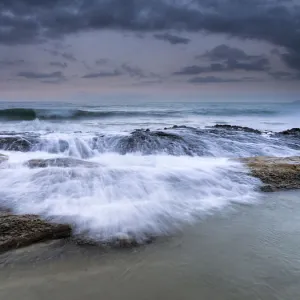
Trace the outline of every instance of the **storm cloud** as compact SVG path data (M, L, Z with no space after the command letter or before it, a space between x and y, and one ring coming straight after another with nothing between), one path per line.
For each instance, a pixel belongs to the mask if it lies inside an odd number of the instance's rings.
M88 30L107 29L116 29L136 31L156 31L172 29L177 30L197 31L202 30L213 33L222 33L237 37L264 40L286 48L286 52L281 58L290 68L300 69L300 7L294 0L242 0L238 1L224 0L195 0L188 3L184 1L152 0L94 0L88 1L80 0L76 1L66 0L41 1L25 0L2 0L0 4L1 27L0 34L0 44L14 44L40 42L48 39L60 37L67 34Z
M188 44L190 41L190 39L175 35L169 34L170 33L166 33L162 34L155 34L154 36L156 39L164 41L169 43L173 45L182 44Z
M214 62L206 66L194 65L184 67L177 71L172 74L177 75L196 75L204 73L231 71L250 71L255 72L268 71L270 67L270 62L266 57L262 56L257 56L249 55L245 52L237 48L232 48L228 46L224 45L220 45L202 55L195 57L198 58L206 58Z
M255 59L257 59L259 56L248 55L246 52L238 48L231 47L227 45L223 44L222 44L206 52L202 55L199 55L195 57L198 58L207 58L210 60L214 61L231 60L243 60L247 61Z

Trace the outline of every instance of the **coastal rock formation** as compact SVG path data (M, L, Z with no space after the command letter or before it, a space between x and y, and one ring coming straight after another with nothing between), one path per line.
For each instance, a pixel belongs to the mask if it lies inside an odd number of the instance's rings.
M71 236L71 228L69 225L61 224L54 224L43 221L36 216L27 215L21 216L17 215L13 215L6 213L2 213L4 214L0 214L0 253L6 251L30 245L39 242L47 240L65 238Z
M300 189L300 155L295 157L288 157L284 158L272 157L261 157L243 158L239 160L247 164L247 165L251 170L252 175L258 178L263 182L262 191L271 192L281 190Z
M212 128L227 130L236 131L241 131L251 133L261 134L261 131L252 128L240 126L231 125L223 124L218 124L211 127Z
M31 137L26 137L11 135L13 136L1 136L0 139L0 149L10 151L16 151L27 152L38 142L35 138Z
M97 163L85 161L83 160L66 157L66 158L45 159L36 159L30 160L25 164L30 168L37 168L56 167L82 167L91 168L100 167Z
M279 133L279 134L293 136L299 136L300 138L300 128L294 128L280 132Z

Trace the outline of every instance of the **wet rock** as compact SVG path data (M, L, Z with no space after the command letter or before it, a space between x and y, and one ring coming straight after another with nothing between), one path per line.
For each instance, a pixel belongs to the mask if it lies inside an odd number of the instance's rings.
M300 137L300 128L294 128L280 132L278 133L282 135L298 136Z
M31 150L32 148L37 142L36 140L32 138L28 138L17 136L7 136L3 137L4 136L0 137L0 149L10 151L16 151L27 152Z
M235 131L240 131L252 133L261 134L261 131L252 128L240 126L230 125L224 124L217 124L211 127L212 128L221 129Z
M151 135L154 136L165 138L168 138L172 140L182 140L182 137L178 135L172 133L168 133L160 131L155 131L157 132L152 132Z
M72 167L79 167L92 168L99 167L99 164L92 162L77 159L71 158L56 158L54 159L36 159L30 160L25 164L30 168L36 168L57 167L65 167L63 168Z
M70 225L49 223L42 220L36 216L26 215L20 216L8 214L2 214L0 217L0 252L4 252L10 250L30 245L39 242L48 240L65 238L71 236L71 229Z
M186 142L182 136L173 133L162 131L153 131L137 130L132 132L130 136L125 136L120 139L119 140L114 147L119 150L117 151L122 154L136 152L140 152L146 155L157 153L167 153L173 155L181 155L185 154L188 155L192 154L188 152L188 146Z
M243 158L239 160L247 164L247 165L251 170L252 175L260 179L263 183L262 191L270 192L274 191L283 190L296 189L300 189L300 155L295 157L280 158L274 157L263 157Z

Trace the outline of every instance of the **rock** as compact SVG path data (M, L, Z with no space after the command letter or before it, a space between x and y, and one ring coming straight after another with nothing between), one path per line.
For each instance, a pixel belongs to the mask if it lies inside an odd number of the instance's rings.
M294 128L280 132L279 133L279 134L286 135L296 136L300 136L300 128Z
M228 130L237 131L242 131L252 133L261 134L261 131L251 128L247 127L231 125L221 124L217 124L213 126L212 127L212 128Z
M172 140L182 140L182 137L178 135L172 133L168 133L161 131L154 131L156 132L152 132L151 135L154 136L165 138L168 138Z
M71 158L57 158L53 159L36 159L30 160L25 164L30 168L37 168L56 167L81 167L92 168L99 167L99 164L92 162L77 159Z
M16 151L27 152L31 150L31 149L37 142L36 140L24 138L25 137L15 136L7 136L3 137L4 136L0 137L0 149L5 150L12 151Z
M2 214L0 217L0 252L4 252L10 250L30 245L39 242L48 240L66 238L71 235L71 228L69 225L61 224L54 224L43 221L36 216L29 215L25 215L21 216L8 214Z
M252 175L260 179L264 184L262 191L268 192L273 191L295 189L300 189L300 155L295 157L280 158L274 157L263 157L243 158L239 160L247 164L247 165L251 170Z

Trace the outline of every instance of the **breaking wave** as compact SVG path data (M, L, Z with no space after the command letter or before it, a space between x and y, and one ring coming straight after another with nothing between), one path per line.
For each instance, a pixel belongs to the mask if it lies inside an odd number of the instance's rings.
M150 117L162 118L167 117L180 117L184 113L196 116L238 116L242 115L246 116L267 115L274 115L278 113L274 110L258 109L245 109L241 110L240 108L220 109L208 109L206 108L185 110L181 112L177 110L164 109L160 110L102 110L68 109L43 109L21 108L9 108L0 110L0 120L23 121L29 121L37 119L44 120L66 120L89 119L119 118Z
M214 210L218 210L232 203L250 203L258 199L255 189L259 182L248 175L247 171L239 163L220 158L180 157L159 155L153 156L106 154L95 158L91 161L96 164L94 168L75 167L63 168L59 167L39 168L32 169L24 166L25 156L12 155L11 161L0 173L1 188L0 195L0 205L7 207L20 214L35 214L61 222L66 222L72 225L76 233L87 236L91 239L99 241L107 241L118 238L133 238L141 242L149 236L165 235L170 233L184 224L193 222L210 212Z
M281 133L262 133L256 130L250 128L224 125L218 125L212 128L200 129L189 127L175 127L162 130L153 131L147 130L137 130L131 133L123 134L71 133L57 133L51 132L47 134L19 133L6 133L0 134L0 149L7 151L35 152L39 151L84 159L89 158L106 153L115 153L123 155L132 153L136 153L144 155L203 156L212 157L233 157L264 156L286 156L299 155L300 147L299 130L295 130L285 131Z
M122 237L131 237L142 242L149 236L169 234L184 224L193 223L206 214L222 209L234 203L252 203L259 198L259 181L250 176L247 170L239 162L229 159L235 157L264 156L287 156L300 155L300 128L285 130L290 127L299 127L299 112L294 105L231 104L192 104L134 105L82 106L32 103L34 108L17 104L16 108L11 108L11 103L1 105L0 114L1 131L0 136L0 208L8 208L18 214L34 214L60 222L71 224L75 232L97 241L108 241ZM257 126L254 130L245 126Z

